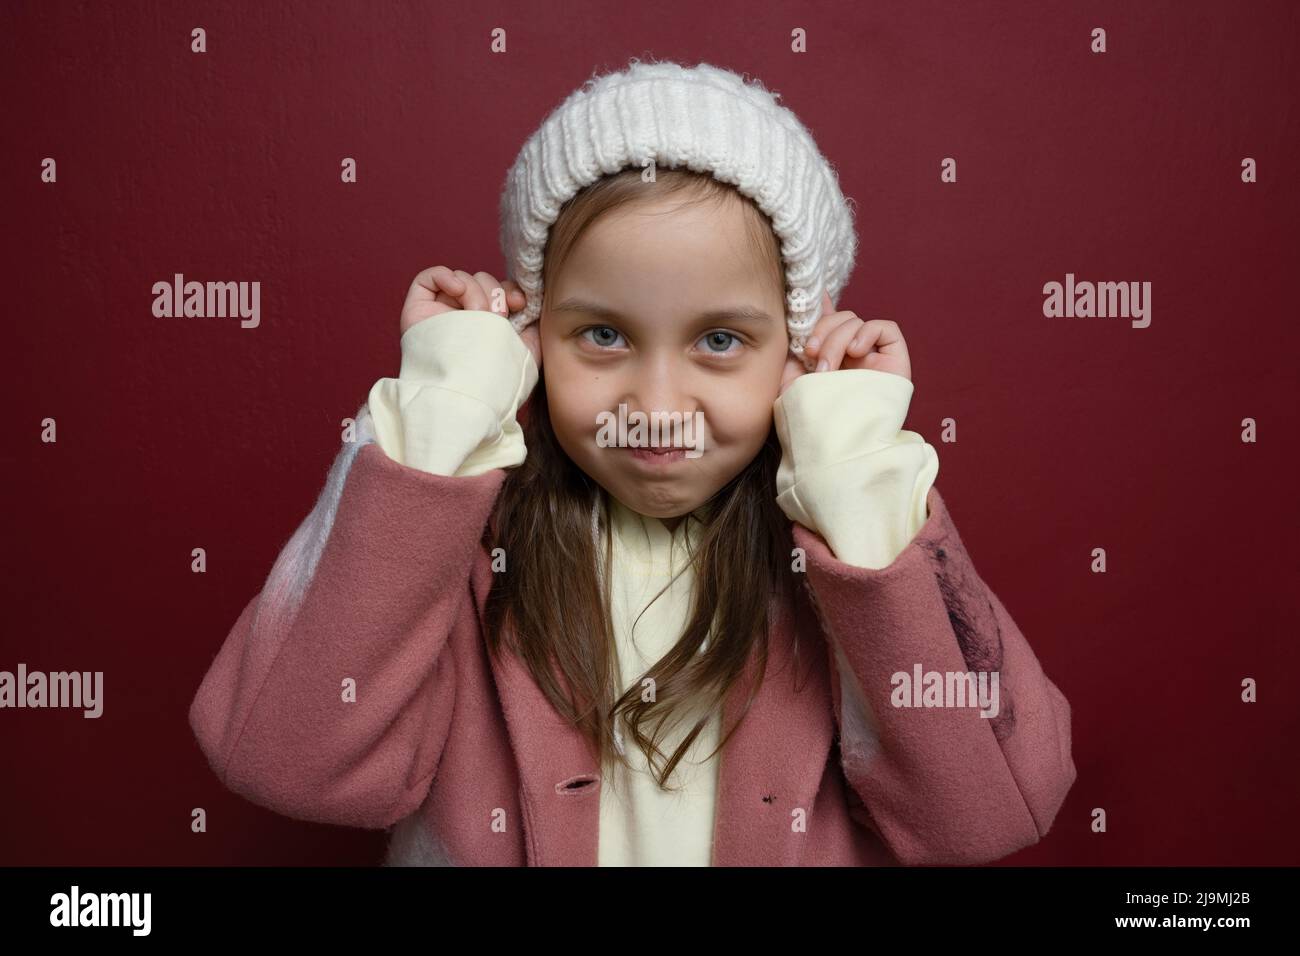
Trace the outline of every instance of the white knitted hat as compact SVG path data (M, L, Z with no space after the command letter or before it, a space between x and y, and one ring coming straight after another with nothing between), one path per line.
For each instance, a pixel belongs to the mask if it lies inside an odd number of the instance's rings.
M785 307L792 352L812 369L803 347L819 317L823 289L835 303L853 268L856 253L855 208L842 194L836 173L799 119L756 79L749 83L737 73L704 63L689 69L669 60L645 63L634 57L625 71L592 77L554 110L527 140L507 176L501 202L501 243L508 275L522 288L528 299L527 307L509 318L520 333L539 317L542 301L542 271L549 230L564 203L589 184L629 167L685 167L734 186L768 215L780 240L789 293Z

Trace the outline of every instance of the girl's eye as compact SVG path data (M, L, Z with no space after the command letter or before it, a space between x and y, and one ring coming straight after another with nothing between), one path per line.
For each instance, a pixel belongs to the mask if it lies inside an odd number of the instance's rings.
M715 345L727 346L729 339L740 343L740 339L732 333L721 330L716 330L705 335L701 340L707 344L708 350L713 354L728 354L731 350L724 348L714 348Z
M586 336L594 332L598 337L595 339L587 339L599 347L604 348L612 347L614 342L609 341L608 335L613 335L616 339L620 337L620 333L608 326L594 326L583 330L582 334Z

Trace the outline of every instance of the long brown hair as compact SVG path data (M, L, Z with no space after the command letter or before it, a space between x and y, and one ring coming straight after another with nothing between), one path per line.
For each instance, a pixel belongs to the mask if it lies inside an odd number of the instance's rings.
M689 620L679 640L645 676L654 677L654 700L642 701L640 679L624 692L615 655L608 577L597 572L613 559L608 494L564 453L551 427L543 377L520 414L528 454L521 465L508 471L486 532L489 548L504 548L506 571L495 575L485 611L485 634L491 653L517 653L556 710L582 731L600 764L625 757L614 747L613 730L621 716L661 788L669 790L668 779L755 653L759 672L741 715L746 714L765 673L772 610L792 593L790 523L775 502L775 478L782 450L773 425L759 454L696 514L683 517L682 522L700 521L698 541L689 558L696 575ZM679 193L689 202L744 202L753 244L784 294L786 287L778 240L767 217L748 198L708 175L681 169L659 170L653 182L644 181L640 169L628 169L599 179L565 203L549 233L543 269L543 295L584 230L606 213L627 204ZM691 715L701 715L669 758L658 747L672 728ZM724 746L736 728L726 729L715 753ZM593 530L595 520L604 531L602 545Z

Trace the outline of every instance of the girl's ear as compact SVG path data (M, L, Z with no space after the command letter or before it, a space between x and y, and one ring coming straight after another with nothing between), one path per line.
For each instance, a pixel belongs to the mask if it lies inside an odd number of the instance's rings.
M805 363L792 351L788 349L782 373L782 377L778 393L778 397L783 394L793 381L809 371Z

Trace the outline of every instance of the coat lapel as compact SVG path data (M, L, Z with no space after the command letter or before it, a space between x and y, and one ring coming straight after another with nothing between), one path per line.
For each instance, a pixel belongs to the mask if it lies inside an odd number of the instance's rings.
M766 677L748 713L722 751L714 834L713 866L767 866L796 864L801 857L800 844L823 774L834 731L825 649L819 632L804 625L800 630L797 675L794 657L795 629L807 616L794 617L789 608L773 601ZM747 673L731 687L725 700L723 733L739 719L758 669L753 659Z
M522 661L515 654L507 653L500 658L488 655L506 721L510 742L519 771L522 820L514 823L523 827L527 866L595 866L598 861L598 839L601 774L580 732L557 713ZM476 567L473 581L480 619L493 578L486 556Z

